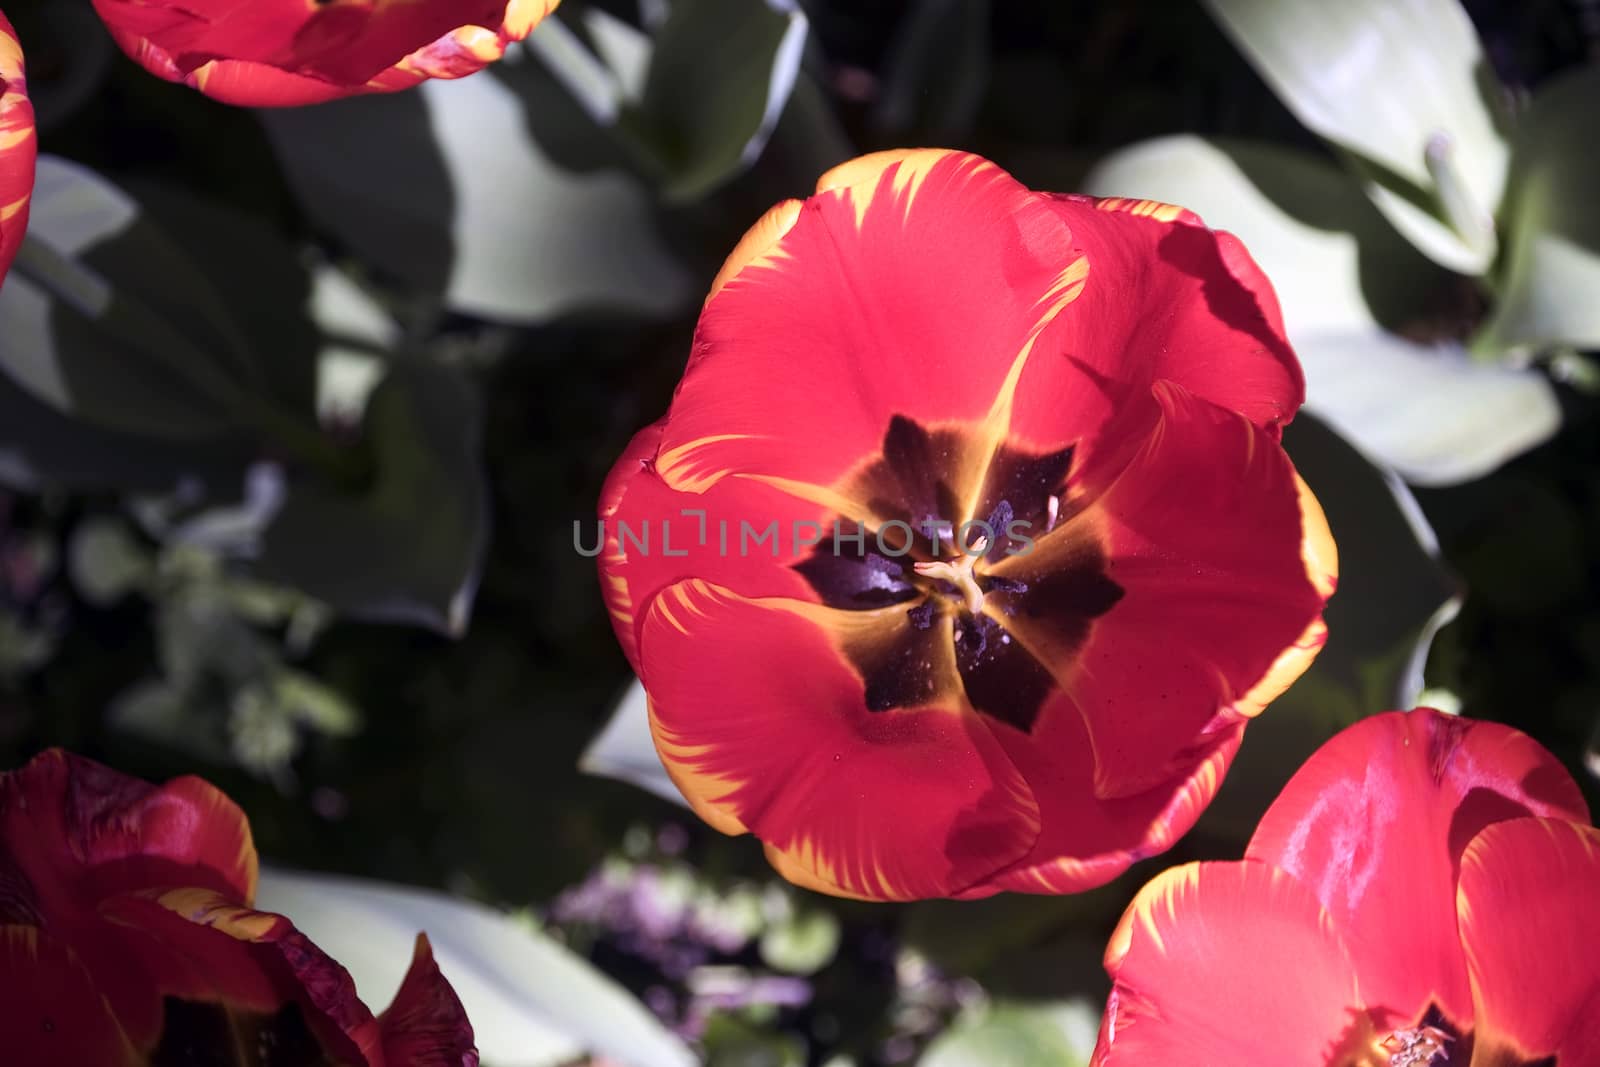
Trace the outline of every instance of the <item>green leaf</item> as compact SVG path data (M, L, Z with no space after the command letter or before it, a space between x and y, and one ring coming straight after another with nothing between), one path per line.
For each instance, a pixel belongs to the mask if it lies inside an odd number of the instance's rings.
M505 322L536 323L576 311L606 308L652 315L670 314L691 299L689 276L657 235L650 197L640 180L619 171L575 175L558 166L531 133L523 99L499 77L491 76L429 81L413 92L355 98L309 108L266 110L260 114L291 182L310 216L377 272L434 295L455 310Z
M480 461L482 410L475 387L456 371L420 362L397 362L369 399L362 430L373 467L370 483L353 492L309 480L292 484L281 508L265 526L256 573L263 579L289 585L354 617L425 625L457 637L466 631L487 539L487 491Z
M1534 349L1560 345L1600 349L1600 208L1594 185L1600 162L1600 144L1595 135L1595 106L1600 97L1600 68L1588 67L1570 73L1542 87L1518 125L1513 146L1513 170L1504 219L1509 249L1501 296L1477 345L1490 353L1518 346Z
M1492 220L1505 186L1508 152L1493 113L1503 92L1492 75L1471 22L1456 0L1341 0L1206 0L1208 8L1279 97L1308 128L1352 154L1376 204L1405 236L1441 264L1465 273L1484 273L1497 252Z
M526 921L437 892L340 877L268 868L262 870L255 906L288 915L299 929L350 972L364 1001L379 1010L390 1000L408 966L416 934L427 933L441 969L468 1013L485 1067L558 1067L591 1050L624 1067L691 1067L695 1060L687 1048L619 985Z
M1559 426L1560 411L1553 388L1542 373L1471 359L1459 344L1418 345L1389 331L1422 321L1451 277L1413 250L1388 227L1347 175L1307 154L1260 144L1217 142L1184 135L1140 143L1104 159L1086 179L1085 190L1094 194L1142 197L1178 203L1199 213L1209 225L1236 233L1271 280L1307 379L1307 405L1372 457L1417 484L1443 485L1476 477L1549 438Z
M526 41L528 50L597 128L610 132L631 162L655 180L668 201L698 200L746 169L762 154L796 86L808 23L793 0L677 0L652 36L598 10L582 11L582 25L587 43L558 19L545 20Z
M792 92L806 39L807 21L793 0L676 0L655 37L641 99L623 112L621 122L649 145L666 170L663 193L674 200L698 199L758 159Z
M0 372L59 412L113 431L162 439L191 441L231 437L267 388L262 368L208 276L152 224L132 198L84 167L46 156L39 163L28 236L0 297Z
M1350 334L1320 333L1293 339L1307 376L1307 406L1378 461L1394 469L1413 485L1448 486L1480 477L1553 436L1561 424L1561 410L1554 389L1541 372L1475 361L1460 344L1419 345L1377 330Z
M918 1062L918 1067L1078 1067L1088 1064L1094 1048L1100 1017L1100 1007L1080 1000L1051 1003L999 1002L963 1016L930 1045Z
M1339 582L1324 614L1329 631L1326 643L1308 672L1249 725L1245 741L1216 799L1203 816L1198 830L1243 840L1295 770L1332 734L1367 714L1413 707L1423 684L1422 670L1433 636L1460 610L1460 584L1441 561L1438 543L1410 492L1393 473L1380 470L1323 424L1302 414L1285 432L1285 448L1325 511L1339 553Z
M216 441L201 449L187 443L109 430L99 424L77 420L15 383L9 375L0 370L0 427L5 427L0 446L0 483L31 493L50 488L78 490L118 489L169 492L185 481L217 487L238 484L252 453L245 441ZM13 275L6 288L23 285Z
M306 414L313 410L318 333L308 308L313 286L301 249L266 220L206 198L180 186L149 181L130 182L128 187L146 216L166 233L181 235L183 252L201 277L212 280L227 318L247 348L251 365L257 372L251 381L280 409Z
M648 700L642 685L635 679L619 701L606 725L585 750L579 761L579 768L587 773L627 782L672 802L686 806L683 797L668 775L658 756L650 731Z

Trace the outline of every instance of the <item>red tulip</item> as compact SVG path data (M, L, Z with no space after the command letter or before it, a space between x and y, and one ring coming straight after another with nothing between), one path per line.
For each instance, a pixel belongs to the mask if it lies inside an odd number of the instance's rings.
M1105 882L1185 832L1217 789L1246 723L1306 667L1324 640L1320 611L1334 584L1334 550L1322 513L1278 444L1304 389L1269 286L1235 239L1168 205L1032 193L987 160L951 151L868 155L826 174L813 198L777 205L744 238L713 283L671 411L635 438L603 488L601 578L619 641L648 693L656 750L686 798L717 829L756 834L783 875L824 892L874 899L1078 890Z
M121 48L148 71L170 81L181 82L226 103L250 106L305 105L363 93L402 90L431 78L455 78L470 74L499 59L512 42L523 40L560 0L261 0L94 0L94 5Z
M476 1067L472 1032L459 1003L435 965L425 937L419 937L413 965L389 1010L376 1019L358 998L348 974L279 915L251 910L258 861L245 816L225 795L197 778L180 778L157 788L62 751L50 751L0 779L0 1058L17 1067L111 1067L169 1063L339 1065L351 1067Z
M1368 718L1335 737L1302 767L1265 815L1241 863L1200 863L1169 870L1148 884L1131 905L1105 953L1114 984L1094 1061L1097 1067L1170 1063L1361 1067L1596 1067L1600 1054L1600 839L1576 785L1557 761L1529 737L1509 728L1420 710Z
M0 284L21 246L27 224L37 148L33 110L27 94L21 46L9 21L0 12Z

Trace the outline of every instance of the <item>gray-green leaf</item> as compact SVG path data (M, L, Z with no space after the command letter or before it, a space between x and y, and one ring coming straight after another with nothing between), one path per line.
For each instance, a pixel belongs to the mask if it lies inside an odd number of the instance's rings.
M1277 94L1307 127L1371 165L1360 169L1379 208L1418 247L1444 265L1466 273L1482 273L1492 261L1496 250L1493 221L1505 185L1508 151L1494 116L1501 93L1467 14L1455 0L1205 0L1214 15Z
M1521 119L1514 139L1513 172L1504 216L1509 252L1500 299L1478 345L1491 353L1515 346L1535 348L1560 345L1600 349L1600 198L1596 194L1596 176L1600 163L1600 141L1595 137L1596 106L1600 99L1600 67L1590 66L1563 76L1543 88Z
M473 385L455 370L420 362L396 363L368 401L362 430L373 468L370 484L352 492L311 480L291 485L282 507L264 529L257 574L264 579L290 585L354 617L419 624L459 637L468 623L487 536L487 492L480 462L481 402Z
M212 281L146 217L134 199L84 167L48 156L40 159L27 237L0 296L0 372L64 415L116 432L185 441L230 437L268 388L264 373Z
M291 181L312 217L376 270L437 295L452 309L510 323L540 322L578 309L613 308L649 314L668 314L691 297L688 276L657 235L648 192L638 179L621 172L572 174L556 164L533 136L522 99L498 77L487 75L450 81L431 80L413 92L343 100L311 108L263 111L263 121Z

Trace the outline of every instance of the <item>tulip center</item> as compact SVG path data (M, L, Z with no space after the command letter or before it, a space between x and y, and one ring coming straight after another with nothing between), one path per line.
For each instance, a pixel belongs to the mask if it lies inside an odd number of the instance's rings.
M838 499L855 502L857 512L833 516L816 546L795 567L829 608L864 613L866 625L841 626L838 643L864 681L866 706L874 711L948 704L952 699L1020 730L1029 732L1086 639L1095 619L1111 609L1124 592L1108 575L1108 562L1091 523L1075 522L1066 484L1074 449L1038 452L1007 441L995 447L980 426L946 425L930 429L904 416L895 416L880 450L834 488Z
M1378 1042L1378 1048L1388 1055L1388 1067L1447 1067L1450 1061L1450 1046L1454 1040L1452 1036L1444 1031L1431 1026L1422 1026L1416 1028L1393 1031Z
M973 571L978 561L983 558L989 547L989 539L981 536L966 551L957 545L957 557L953 562L943 561L920 561L913 564L914 572L920 576L948 582L956 588L962 596L967 611L976 616L983 612L984 594Z

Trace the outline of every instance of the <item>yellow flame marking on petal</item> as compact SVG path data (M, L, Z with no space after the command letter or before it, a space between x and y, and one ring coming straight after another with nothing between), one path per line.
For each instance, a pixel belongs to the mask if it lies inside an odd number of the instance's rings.
M659 453L654 462L655 471L669 488L686 493L700 494L710 489L731 472L725 470L694 471L694 452L722 442L754 439L755 435L731 433L703 436Z
M1176 900L1182 894L1195 891L1199 881L1200 863L1194 862L1163 871L1142 888L1128 907L1108 942L1104 957L1105 967L1113 976L1129 952L1136 928L1147 937L1158 954L1164 954L1166 950L1159 917L1163 912L1170 921L1176 916Z
M870 523L882 522L884 518L863 505L851 500L836 489L798 480L785 478L773 475L741 474L737 477L772 487L802 500L817 504L839 515Z
M868 901L873 898L848 891L834 881L835 871L832 864L823 857L810 837L802 837L785 849L769 843L763 846L767 860L779 875L796 886L824 894Z
M748 829L725 801L745 785L742 779L701 771L697 766L715 752L714 746L682 744L660 724L652 701L649 705L650 725L658 755L669 777L695 813L711 827L731 837L748 833Z
M882 175L892 167L896 168L890 184L889 198L902 204L904 213L908 214L919 191L933 169L947 159L960 156L967 181L984 174L1003 174L998 166L982 158L947 149L898 149L867 154L834 167L819 178L816 191L820 194L837 190L850 201L858 231L863 227L870 209L876 201Z
M613 603L612 608L613 614L622 622L631 623L634 617L628 583L624 576L617 574L613 574L605 576L605 581L617 598ZM625 562L625 560L614 560L618 562Z
M768 844L764 848L769 862L782 877L799 887L843 898L877 902L914 899L913 895L894 883L880 865L874 862L863 887L859 889L845 888L837 865L830 861L811 837L801 837L786 849Z
M253 942L262 940L285 920L280 916L233 903L212 891L195 887L166 892L156 898L157 903L191 922L216 929L240 941Z
M1337 547L1323 509L1310 488L1296 471L1297 498L1302 522L1302 557L1305 563L1308 577L1322 597L1332 596L1336 586L1339 570Z
M505 46L499 33L480 26L473 25L459 28L449 36L462 50L487 64L503 57Z
M502 32L511 40L519 40L527 36L539 23L559 6L560 0L509 0L505 12Z
M204 93L208 82L217 69L220 61L212 60L193 70L188 77L189 85Z
M1308 669L1326 643L1329 628L1320 616L1313 621L1296 641L1279 655L1259 682L1231 704L1232 710L1246 718L1257 717Z
M791 257L779 244L797 221L803 205L801 201L791 199L780 202L763 215L743 236L714 279L706 298L707 304L729 282L747 269L757 267L773 267Z
M12 127L0 126L0 151L8 151L36 136L31 120L23 124Z
M1127 213L1140 217L1152 218L1159 222L1170 223L1180 218L1185 208L1160 201L1114 197L1097 201L1096 206L1101 210Z
M1089 272L1087 256L1080 256L1066 265L1036 306L1037 317L981 425L978 452L984 459L963 503L962 522L974 519L994 456L1009 435L1017 388L1028 360L1041 336L1058 315L1083 292Z
M12 35L0 33L0 77L9 82L21 77L24 69L22 48L18 39Z
M1247 718L1256 717L1307 670L1326 642L1328 629L1321 615L1311 621L1296 641L1281 653L1258 682L1232 704L1232 710ZM1307 577L1319 595L1325 600L1333 594L1337 583L1338 569L1337 549L1322 506L1297 471L1295 477L1302 528L1302 557Z
M661 723L653 700L647 698L652 736L659 756L669 776L696 814L715 829L733 836L749 832L740 819L724 802L746 784L743 779L701 770L706 759L716 752L715 746L686 744L676 734ZM693 579L668 587L653 599L648 610L659 614L666 623L687 637L691 632L680 617L706 617L707 609L696 600L715 600L727 592L699 579Z

